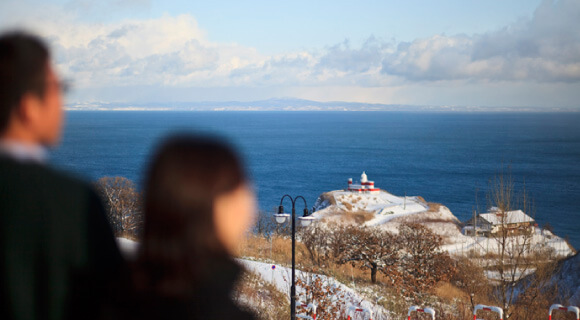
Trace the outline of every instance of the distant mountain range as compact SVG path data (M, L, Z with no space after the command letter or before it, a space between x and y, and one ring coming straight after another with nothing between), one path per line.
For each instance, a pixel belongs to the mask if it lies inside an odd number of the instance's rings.
M229 101L181 102L133 103L93 102L71 103L66 106L66 110L107 111L224 111L378 111L401 112L580 112L580 108L567 107L555 107L551 108L541 107L496 107L474 106L453 106L421 105L381 104L335 101L327 102L287 98L253 101Z

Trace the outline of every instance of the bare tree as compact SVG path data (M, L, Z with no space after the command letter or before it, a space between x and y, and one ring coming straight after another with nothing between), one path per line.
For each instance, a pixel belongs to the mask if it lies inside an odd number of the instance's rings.
M136 189L135 184L130 180L125 177L103 177L96 182L96 189L104 201L108 220L116 236L123 236L138 237L142 228L144 219L141 210L141 195Z
M305 246L311 259L312 263L318 267L323 267L328 260L331 259L332 253L332 246L335 234L331 227L330 227L325 224L315 224L307 228L299 228L299 236L300 240Z
M517 298L516 304L512 310L511 319L533 320L538 319L545 319L545 314L547 307L557 300L558 286L554 285L552 276L556 270L557 262L553 261L537 263L535 272L518 283L517 289L520 293Z
M521 208L524 213L530 210L530 203L524 188L522 195L516 195L515 186L512 175L501 171L491 180L488 198L489 206L493 208L499 221L498 229L494 236L496 254L491 256L496 258L488 259L489 263L487 269L497 273L497 284L494 291L494 297L504 310L506 319L510 318L512 314L512 306L515 302L518 292L514 289L517 283L525 277L532 270L536 267L535 263L531 260L529 255L531 246L532 234L528 232L518 232L523 230L515 230L509 226L511 222L510 212Z
M490 182L490 187L488 195L489 206L494 208L494 213L498 220L498 224L496 232L490 236L495 245L491 247L495 252L488 252L485 269L496 275L493 279L492 299L504 310L505 319L524 319L528 320L538 318L538 313L552 298L554 294L548 287L557 257L553 249L541 243L534 242L534 226L530 223L515 222L511 216L516 210L521 210L525 213L533 215L533 204L525 188L525 182L518 189L509 170L505 173L502 169Z
M275 232L277 225L274 220L271 214L260 210L258 213L257 218L255 222L252 230L254 234L262 236L269 239L271 235Z
M316 314L318 319L335 319L344 313L346 302L346 295L338 286L327 278L323 278L318 275L310 273L300 274L295 284L300 288L302 292L299 297L299 301L307 304L311 303L317 306L317 310ZM298 308L303 309L300 305Z
M345 226L334 232L339 236L336 238L338 251L337 262L340 264L349 263L362 269L369 269L371 272L371 282L376 283L377 272L381 271L395 283L398 274L396 264L398 259L400 243L397 238L391 233L381 229L377 228L354 226Z
M447 252L442 251L440 248L442 241L441 237L435 234L426 227L420 224L413 223L411 224L402 224L399 228L399 238L402 244L401 248L402 250L399 262L399 269L405 296L415 296L420 293L429 291L437 282L450 279L456 270L455 263L449 256Z
M477 304L488 304L488 299L491 289L483 268L476 263L472 262L470 258L464 257L459 257L456 263L457 269L450 280L454 285L463 290L469 295L470 303L468 310L472 311Z

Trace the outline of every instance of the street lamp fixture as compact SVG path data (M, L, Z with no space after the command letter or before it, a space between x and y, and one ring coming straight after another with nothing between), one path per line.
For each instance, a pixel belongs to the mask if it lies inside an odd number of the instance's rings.
M301 217L298 217L299 222L300 220L301 226L306 227L310 226L313 221L314 223L315 218L311 216L305 216Z
M286 194L281 198L280 203L277 214L274 214L275 219L278 224L282 224L289 220L291 221L292 227L292 269L291 290L290 294L291 302L291 320L296 320L296 299L295 276L295 226L296 214L295 205L297 200L300 199L304 202L304 207L303 216L298 218L298 219L303 227L309 226L315 219L315 218L311 216L312 212L309 212L307 204L305 198L301 196L298 196L294 198ZM285 198L289 198L292 204L292 214L284 213L284 208L282 204Z
M275 219L278 224L283 224L288 220L290 219L291 215L286 213L280 213L278 214L274 214Z

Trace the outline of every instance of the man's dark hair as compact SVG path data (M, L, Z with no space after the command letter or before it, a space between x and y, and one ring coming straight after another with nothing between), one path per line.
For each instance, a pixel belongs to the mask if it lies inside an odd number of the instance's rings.
M11 32L0 36L0 133L2 133L7 129L9 120L13 110L17 108L24 94L30 92L40 97L44 97L46 86L46 76L49 59L49 52L47 47L42 40L35 36L22 32Z

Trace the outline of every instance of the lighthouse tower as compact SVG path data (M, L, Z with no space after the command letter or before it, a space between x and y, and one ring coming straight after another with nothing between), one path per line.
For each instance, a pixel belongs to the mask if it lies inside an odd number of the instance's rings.
M359 193L377 193L381 190L379 188L375 188L374 181L369 181L365 171L361 175L360 183L358 184L353 184L352 178L348 178L348 191Z

